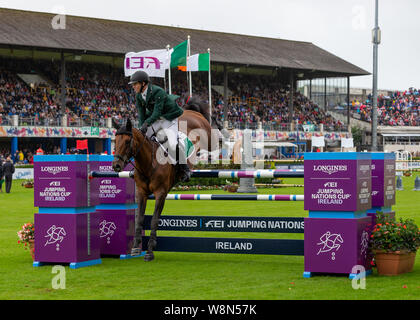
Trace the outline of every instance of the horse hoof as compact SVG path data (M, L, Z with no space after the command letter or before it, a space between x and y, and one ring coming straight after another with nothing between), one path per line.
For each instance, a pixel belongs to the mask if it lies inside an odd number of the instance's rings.
M136 256L140 255L142 251L141 252L141 248L132 248L131 252L131 256Z
M144 261L148 262L154 260L154 254L152 253L146 253L145 258L144 256Z

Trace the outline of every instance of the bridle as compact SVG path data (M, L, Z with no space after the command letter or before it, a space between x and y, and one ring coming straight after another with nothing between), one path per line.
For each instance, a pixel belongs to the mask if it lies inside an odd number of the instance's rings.
M136 158L138 155L145 141L145 139L144 138L143 142L140 147L134 155L134 153L133 148L134 150L134 143L133 136L132 132L128 131L121 131L123 132L118 132L115 134L116 136L121 135L127 135L131 138L129 142L130 146L129 152L123 155L117 154L114 155L114 159L117 159L123 162L124 165L123 168L129 163L131 163L136 170L140 173L140 170L136 167L134 161L133 163L132 158Z

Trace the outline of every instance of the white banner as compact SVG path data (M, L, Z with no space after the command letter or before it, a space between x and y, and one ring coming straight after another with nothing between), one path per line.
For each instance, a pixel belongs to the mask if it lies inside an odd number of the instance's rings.
M312 136L312 147L325 147L325 143L324 136L316 137L317 136Z
M146 72L150 77L165 77L165 70L169 67L170 59L170 55L166 49L162 49L158 50L150 50L139 52L130 52L125 55L124 69L126 77L130 76L137 71L141 70Z
M353 142L353 138L342 138L341 141L341 147L344 148L353 148L354 146Z
M34 169L32 168L15 168L15 171L12 178L13 180L22 179L34 179Z

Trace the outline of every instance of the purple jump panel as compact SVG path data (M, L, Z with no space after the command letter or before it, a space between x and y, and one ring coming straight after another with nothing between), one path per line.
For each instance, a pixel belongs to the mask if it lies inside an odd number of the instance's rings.
M114 204L135 203L135 184L134 179L114 178L92 178L97 182L99 199L101 204ZM104 172L108 172L113 171L112 164L113 157L111 156L96 155L90 157L91 165L91 171ZM125 171L129 171L133 169L132 164L128 164L124 169Z
M371 208L371 163L370 154L366 153L334 153L305 153L304 172L305 170L304 183L305 187L304 192L304 209L311 211L345 211L356 212L365 211Z
M372 207L376 209L386 207L390 207L395 204L396 199L395 198L396 183L395 180L395 153L381 153L372 153Z
M87 179L90 171L90 164L87 160L87 155L66 155L54 156L34 156L34 206L37 207L87 207L99 204L97 181Z
M357 219L340 219L334 218L330 219L324 218L304 218L305 227L304 236L304 250L305 264L304 268L305 272L316 273L334 273L351 274L354 266L359 265L363 266L367 270L371 270L371 258L369 255L368 248L371 231L371 217L365 217Z
M129 254L131 250L134 237L135 227L135 209L126 209L124 210L97 210L97 214L100 216L99 227L100 249L101 255L122 255Z
M85 213L71 214L35 213L35 261L57 263L74 263L92 260L96 260L100 258L99 241L99 215L95 213Z
M371 209L372 198L371 193L372 188L371 169L371 154L354 152L344 153L331 152L333 153L305 153L304 169L305 173L304 180L304 208L309 211L309 217L304 219L305 227L304 234L304 252L305 268L304 277L308 277L313 273L330 273L349 274L350 279L356 276L357 271L352 269L356 266L363 266L366 272L371 270L368 249L372 224L372 217L367 216L367 210Z
M95 206L99 204L98 189L97 181L88 179L91 169L88 155L47 155L34 157L34 205L39 208L39 213L35 213L35 259L34 266L38 266L44 263L70 263L71 269L100 263L99 232L99 215L95 213Z

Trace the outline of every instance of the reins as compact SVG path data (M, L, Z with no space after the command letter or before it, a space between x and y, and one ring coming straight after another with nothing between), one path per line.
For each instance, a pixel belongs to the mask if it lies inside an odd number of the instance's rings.
M133 132L125 131L122 132L116 133L116 137L118 135L126 135L130 136L130 149L132 156L128 157L126 154L122 156L118 154L114 155L114 157L120 160L125 164L127 163L131 163L136 170L137 170L139 174L145 176L143 172L143 171L138 168L137 167L133 161L132 158L136 159L141 151L143 146L147 140L150 142L152 151L151 154L151 165L153 170L152 171L152 176L155 170L155 167L153 159L154 155L154 146L151 140L145 135L143 135L143 141L140 145L135 154L133 151L133 143L134 139L133 136Z

